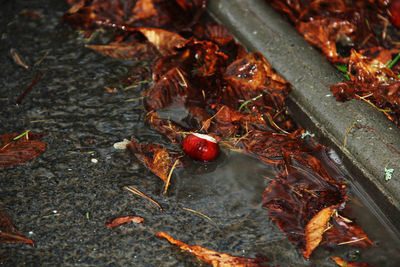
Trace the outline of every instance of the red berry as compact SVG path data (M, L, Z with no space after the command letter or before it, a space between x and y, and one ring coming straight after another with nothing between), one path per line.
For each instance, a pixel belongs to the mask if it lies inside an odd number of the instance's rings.
M398 28L399 30L400 28L400 0L393 0L391 3L390 7L391 19L392 24Z
M217 141L212 137L208 135L202 134L194 133L187 136L183 141L182 145L184 150L191 158L205 162L214 160L218 156L219 152L219 147Z

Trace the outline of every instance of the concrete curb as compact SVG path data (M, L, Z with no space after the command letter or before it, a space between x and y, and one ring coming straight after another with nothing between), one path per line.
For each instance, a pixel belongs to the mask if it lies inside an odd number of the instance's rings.
M364 191L372 198L371 205L377 205L395 227L400 230L400 131L383 115L367 104L356 100L343 103L337 102L328 86L343 81L344 77L298 34L285 18L277 13L262 0L213 0L208 3L208 11L214 19L228 27L238 41L244 45L249 51L261 51L277 72L294 86L288 104L295 118L302 126L316 134L317 140L335 149L341 156L346 166L350 171L353 177L352 181L354 190ZM385 167L394 169L393 177L390 181L385 181ZM383 213L377 216L384 217Z

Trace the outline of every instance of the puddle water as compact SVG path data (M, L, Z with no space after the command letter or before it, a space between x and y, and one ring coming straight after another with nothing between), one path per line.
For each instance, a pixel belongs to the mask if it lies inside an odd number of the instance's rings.
M377 246L364 250L360 248L342 245L335 248L320 247L315 250L310 261L305 260L302 256L300 251L293 246L268 216L268 211L262 208L262 194L269 180L264 177L274 177L274 169L265 165L257 159L248 155L225 150L216 162L207 164L195 163L178 172L175 186L170 193L177 202L207 215L212 220L208 223L214 227L213 231L207 227L205 240L212 238L218 243L218 250L239 256L250 257L258 253L265 255L270 259L269 263L284 266L337 266L328 258L338 256L348 260L364 262L377 266L396 266L400 260L398 250L400 242L388 225L385 225L383 219L377 217L378 213L372 207L361 193L350 185L348 189L350 197L348 204L352 210L351 218L357 221ZM201 240L201 233L196 233L196 240ZM207 247L208 242L204 240L203 246Z

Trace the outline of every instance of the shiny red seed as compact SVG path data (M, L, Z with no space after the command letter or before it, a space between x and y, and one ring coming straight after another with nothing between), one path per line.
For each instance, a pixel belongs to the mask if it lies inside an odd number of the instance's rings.
M398 28L399 30L400 28L400 0L393 0L391 3L390 7L391 19L392 24Z
M214 160L218 156L219 152L219 146L216 140L212 137L208 135L202 134L194 133L187 136L183 141L182 145L183 149L191 158L205 162Z

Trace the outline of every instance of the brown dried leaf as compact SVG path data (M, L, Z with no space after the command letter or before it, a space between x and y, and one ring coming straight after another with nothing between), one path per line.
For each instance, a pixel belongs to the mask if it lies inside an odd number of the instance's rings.
M108 220L105 224L106 227L108 228L112 228L120 225L126 223L132 223L130 222L139 223L137 224L143 223L144 219L144 218L136 216L126 216L122 217L118 217L114 219Z
M261 263L266 260L262 258L253 259L249 258L237 257L207 249L197 245L193 246L187 244L173 238L164 232L159 232L155 236L167 239L171 244L177 245L180 249L189 253L195 256L200 260L212 265L212 266L225 267L234 266L238 267L243 266L241 267L260 266L267 266Z
M29 244L33 246L34 242L31 240L22 235L22 233L17 230L13 224L13 221L10 215L4 210L0 208L0 243L24 243Z
M377 107L384 111L385 115L398 126L400 126L400 78L390 69L378 60L373 60L358 53L354 50L352 50L349 62L349 71L350 81L337 84L330 87L333 93L338 101L343 101L351 99L362 99L365 101L372 101Z
M46 143L35 139L41 138L41 137L46 134L36 135L29 132L28 134L16 140L12 140L20 134L18 133L12 133L0 135L0 168L17 165L25 162L36 157L46 150Z
M169 153L168 153L166 149L159 145L151 144L144 144L135 142L133 139L127 146L128 150L135 155L138 160L140 161L157 176L165 182L167 182L169 170L171 169L176 160L176 158L171 157Z
M304 22L299 23L297 29L309 43L319 48L322 52L331 62L335 62L339 63L343 61L338 54L335 41L341 36L348 36L352 34L356 29L355 25L354 25L348 21L334 18L323 18L321 19Z
M367 248L375 244L370 240L361 227L345 219L337 214L332 217L332 223L333 227L328 230L324 233L324 241L329 245L347 245L360 247Z
M267 106L271 109L279 110L283 108L286 97L287 98L290 91L290 84L278 75L272 68L268 62L261 53L255 52L241 59L235 61L227 67L224 76L224 80L230 85L225 89L224 99L224 103L235 109L239 107L239 100L245 101L256 97L262 94L262 101L259 106Z
M150 43L156 47L162 56L165 56L173 53L176 47L181 47L186 41L186 39L179 35L170 31L160 29L152 28L147 28L141 27L143 28L136 28L136 30L142 33L147 39Z

